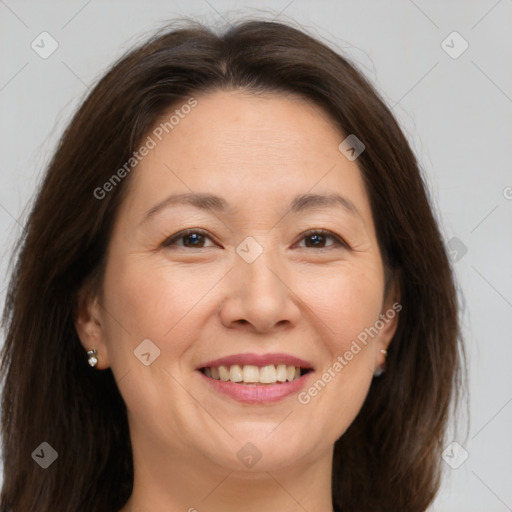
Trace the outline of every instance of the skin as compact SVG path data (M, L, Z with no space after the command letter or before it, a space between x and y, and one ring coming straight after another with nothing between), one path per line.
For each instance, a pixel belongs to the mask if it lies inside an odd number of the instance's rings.
M315 370L309 387L347 350L358 335L389 310L399 295L394 283L384 297L384 272L368 198L356 160L351 163L337 148L345 137L322 109L298 97L271 93L256 96L242 91L219 91L197 96L198 105L147 155L131 174L127 198L120 207L109 247L102 291L84 298L75 324L85 349L98 349L98 370L111 367L127 407L133 449L135 476L133 495L121 512L150 511L216 512L277 510L332 512L331 478L333 445L353 421L366 398L375 370L385 361L380 349L386 349L396 329L398 314L307 404L300 404L296 394L270 405L246 405L212 391L195 369L202 362L237 353L285 352L309 361ZM225 212L210 212L183 205L164 208L142 223L145 213L171 193L208 192L224 197L231 207ZM352 203L359 214L332 205L296 213L288 212L290 201L300 194L337 192ZM238 245L250 235L263 247L262 255L249 264L235 252ZM161 354L147 367L133 353L143 339L151 339ZM203 228L209 234L196 243L188 237L177 240L173 246L161 247L164 240L186 228ZM254 444L263 456L249 469L236 456L247 442ZM348 247L327 236L318 243L303 234L306 230L324 228L341 237Z

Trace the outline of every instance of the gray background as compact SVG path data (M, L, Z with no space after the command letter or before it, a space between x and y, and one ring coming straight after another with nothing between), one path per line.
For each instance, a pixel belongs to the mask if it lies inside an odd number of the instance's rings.
M444 235L454 258L453 262L465 307L462 318L469 357L470 414L460 416L461 432L452 436L468 452L469 458L455 470L443 462L446 472L443 488L432 511L497 512L512 510L512 332L512 239L511 235L512 205L511 142L512 128L512 0L450 1L403 0L389 1L328 1L282 0L271 2L212 0L143 2L86 0L65 2L0 0L0 151L2 158L0 189L1 265L0 297L3 305L10 253L15 239L19 236L35 187L70 116L93 84L117 57L166 21L185 14L214 25L252 14L284 21L294 20L353 59L382 93L403 128L424 169ZM49 32L59 45L54 53L44 60L30 46L43 30ZM457 58L450 57L462 49L463 40L449 34L456 30L470 46Z

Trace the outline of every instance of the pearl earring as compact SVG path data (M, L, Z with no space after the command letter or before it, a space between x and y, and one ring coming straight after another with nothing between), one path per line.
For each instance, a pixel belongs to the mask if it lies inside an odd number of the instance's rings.
M374 377L379 377L383 374L385 370L381 367L379 367L374 373ZM384 349L379 350L384 354L384 356L385 358L387 354L387 350L385 349Z
M97 355L97 351L96 349L92 349L87 352L88 358L88 362L91 367L95 367L97 365L98 361Z

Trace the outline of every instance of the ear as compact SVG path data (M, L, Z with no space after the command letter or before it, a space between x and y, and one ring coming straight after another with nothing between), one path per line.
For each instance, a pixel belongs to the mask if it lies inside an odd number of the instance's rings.
M107 349L103 318L104 318L103 312L98 295L92 292L89 286L85 285L79 292L76 301L74 313L74 321L76 330L84 349L84 364L87 364L87 357L86 352L93 349L97 349L97 356L98 362L95 369L107 369L110 365Z
M390 276L390 281L387 292L384 298L382 310L379 318L384 325L379 331L375 346L376 350L375 370L385 364L385 353L382 353L381 350L387 350L394 336L398 326L399 312L402 308L401 299L400 279L398 271Z

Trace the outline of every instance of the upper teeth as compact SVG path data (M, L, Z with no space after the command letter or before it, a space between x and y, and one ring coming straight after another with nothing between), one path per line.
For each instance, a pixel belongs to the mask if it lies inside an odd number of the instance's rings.
M274 365L273 364L260 367L253 365L245 365L241 366L236 364L229 366L208 367L204 369L204 373L209 377L219 380L226 381L250 383L271 383L292 381L300 377L300 367L282 364Z

